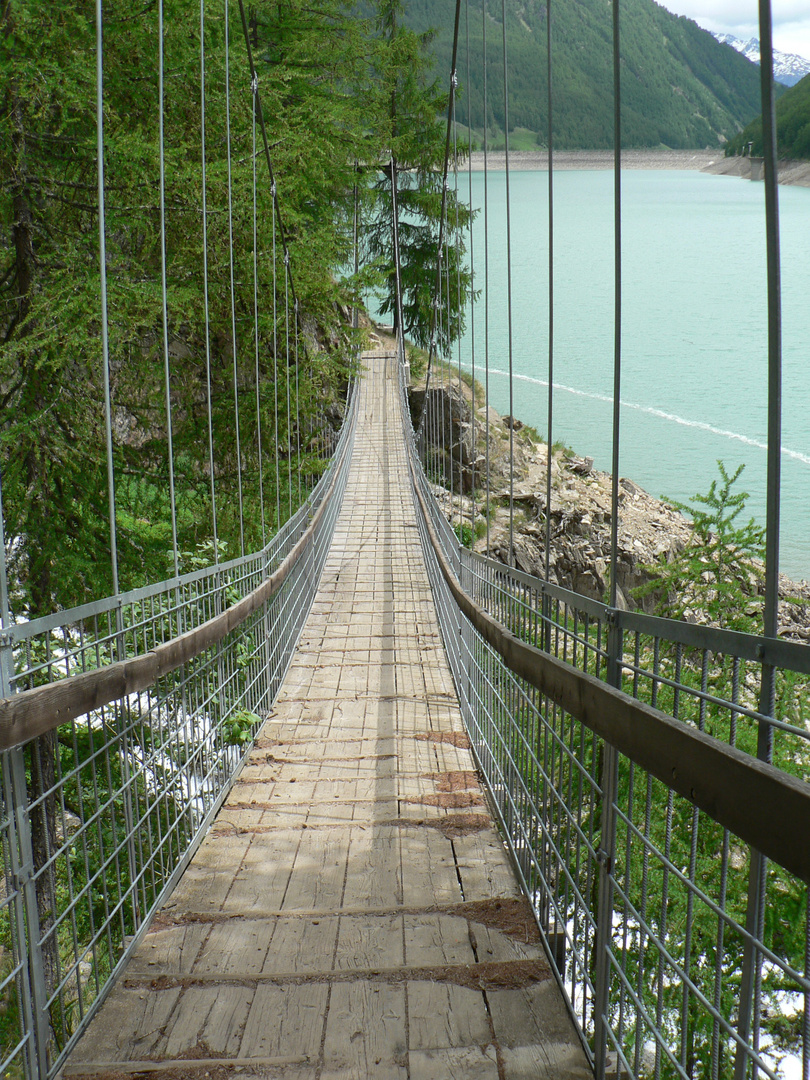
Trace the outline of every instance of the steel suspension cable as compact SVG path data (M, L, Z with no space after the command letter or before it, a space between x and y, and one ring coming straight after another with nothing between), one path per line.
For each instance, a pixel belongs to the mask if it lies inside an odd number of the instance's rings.
M289 263L289 252L286 232L279 202L276 180L269 151L269 145L259 85L258 75L255 65L248 24L243 0L239 0L239 5L244 37L252 84L255 84L255 97L259 127L261 132L264 155L268 171L268 176L270 181L275 215L277 221L281 244L285 258ZM296 295L293 277L290 271L289 276L289 287L294 300Z
M291 416L290 381L290 330L289 326L290 298L293 302L295 318L296 384L297 388L299 368L298 358L300 309L291 267L291 260L270 152L257 72L254 59L244 1L239 0L239 7L252 85L254 89L256 111L270 183L274 210L273 231L273 249L274 269L276 265L276 224L278 229L285 266L285 318L287 410L288 478L288 494L289 498L288 517L292 515L292 441L290 429ZM274 270L274 369L277 383L278 368L277 361L275 268ZM278 401L275 397L275 416L276 454L278 456ZM277 508L280 516L279 473L277 469ZM298 431L298 449L300 465L300 421L296 424ZM297 409L299 404L297 391Z
M244 515L239 400L238 375L238 344L237 337L234 254L233 207L232 163L231 129L230 116L230 51L229 12L230 0L224 0L225 21L224 32L225 76L225 109L226 133L227 181L230 294L232 346L236 466L239 521L240 551L242 558L245 554Z
M276 231L275 196L275 182L271 182L271 193L274 205L272 220L273 306L273 359L274 381L274 436L275 452L274 456L275 470L276 514L275 527L277 531L281 526L281 490L279 444L279 411L278 388L278 366L277 285L277 254Z
M2 492L2 471L0 468L0 626L7 631L11 624L11 616L9 598L8 578L5 531ZM2 662L5 656L5 650L0 650L0 689L4 697L10 695L11 691L7 681L12 673L5 670Z
M782 363L781 274L777 169L777 133L773 70L773 42L771 6L768 0L759 0L760 53L760 87L762 110L766 241L768 343L768 410L765 587L763 610L763 632L766 637L777 638L779 630L780 497L782 437ZM744 949L738 1034L746 1042L753 1036L753 1049L758 1050L760 1033L762 968L763 958L748 940ZM754 849L749 869L747 931L761 941L764 929L768 866L766 857ZM776 700L776 670L772 664L762 664L758 711L765 716L774 716ZM759 721L757 736L757 757L768 763L773 758L773 726ZM745 1077L747 1062L739 1042L735 1062L735 1080ZM810 1054L805 1043L802 1070L805 1078L810 1071Z
M252 104L252 159L253 233L253 284L255 363L256 424L259 494L261 525L262 549L266 546L266 530L263 473L263 458L261 412L260 360L258 278L258 218L257 205L256 130L257 126L256 111L256 93L258 89L258 81L254 76L251 80Z
M620 1L613 0L612 8L614 157L614 325L611 511L610 606L616 608L618 595L618 485L620 461L620 431L622 340L621 334L622 290L621 115ZM614 891L612 867L616 830L616 805L618 782L618 753L614 746L605 742L600 780L601 784L602 814L599 845L602 856L599 865L599 896L597 914L597 933L601 941L608 941L613 923ZM610 977L609 949L601 948L598 954L592 1004L595 1029L594 1052L596 1077L605 1077L608 1061ZM606 682L617 687L621 685L621 646L619 634L614 627L608 633ZM659 1004L664 997L661 989Z
M487 42L487 0L482 0L483 85L484 138L483 149L483 207L484 229L484 342L485 374L485 434L486 498L485 505L486 527L486 555L490 557L490 507L491 491L490 468L490 422L489 418L490 398L489 366L489 250L488 207L488 124L489 118L487 73L488 65Z
M168 326L165 187L164 80L164 0L158 0L159 91L159 196L161 259L161 288L165 398L166 410L168 465L174 575L179 578L179 561L174 462Z
M108 298L106 266L106 223L103 106L103 28L101 0L96 0L96 108L97 166L99 251L101 307L102 356L104 396L110 552L113 594L119 594L119 576L116 513L115 475L113 451L109 348Z
M300 405L299 360L299 305L296 297L294 301L294 320L293 324L294 336L295 395L296 399L296 441L298 500L301 501L301 428Z
M395 315L397 330L396 337L399 362L404 365L404 330L402 296L400 244L399 239L399 221L397 183L397 177L398 171L395 157L393 152L390 157L392 205L392 235L395 276Z
M200 0L200 67L201 89L201 184L203 251L203 278L205 330L206 376L206 395L208 438L208 463L210 479L210 489L214 562L219 563L219 548L214 449L211 363L209 273L207 185L206 112L205 21L205 0Z
M443 169L442 191L437 250L437 262L434 292L434 302L431 312L428 359L426 374L425 395L425 404L416 430L421 428L427 403L430 384L433 356L435 352L435 339L437 312L442 292L442 269L441 265L446 221L447 187L451 131L451 117L457 77L457 61L461 0L456 0L455 11L450 85Z
M509 426L509 450L510 472L509 495L509 547L508 562L510 566L514 566L514 417L512 295L510 179L509 152L508 66L508 55L506 33L506 11L505 0L501 0L504 110L505 185L507 269L507 308L508 342L509 404L510 421Z
M458 474L459 494L458 498L459 518L459 540L463 545L463 484L462 480L463 450L462 408L465 397L462 387L461 348L462 293L459 212L458 145L455 99L454 94L453 111L453 172L454 194L454 229L456 308L454 332L456 336L457 377L459 400L458 461Z
M288 499L287 518L292 516L293 497L292 490L292 449L293 445L291 427L292 418L290 380L290 322L289 318L290 310L290 275L289 254L285 249L284 254L285 278L285 373L287 416L287 432L286 441L287 447Z
M618 591L617 575L618 557L618 520L619 516L618 487L620 463L621 356L622 270L622 213L621 190L621 84L620 77L619 0L614 0L613 7L614 142L614 343L613 372L612 459L611 507L610 606L616 608Z
M471 418L472 450L471 459L471 491L470 510L471 546L474 547L477 506L476 493L477 423L475 390L476 386L475 315L475 289L473 225L472 160L472 123L469 12L469 0L465 0L466 74L467 95L468 159L468 203L469 209L468 232L470 278L470 349L472 387Z
M552 59L552 0L547 0L546 7L547 39L547 51L548 169L548 377L547 424L546 515L545 544L545 578L550 579L552 472L554 371L554 215L553 98Z
M452 402L450 392L452 388L452 370L451 366L453 353L451 341L452 327L451 292L451 283L450 246L448 241L447 246L447 255L444 262L445 301L444 316L445 338L447 345L445 352L445 360L444 371L447 389L445 395L448 406L446 410L447 420L447 430L444 444L449 460L451 525L455 514L454 477L453 432Z

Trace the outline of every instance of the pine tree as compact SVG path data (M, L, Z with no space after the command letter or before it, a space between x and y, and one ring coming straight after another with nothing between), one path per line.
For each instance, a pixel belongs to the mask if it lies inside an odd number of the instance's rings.
M465 307L472 277L464 263L464 235L470 219L469 209L458 199L450 183L446 199L444 230L441 221L448 96L441 90L439 80L430 78L431 61L426 50L433 34L417 34L403 25L401 0L380 0L377 7L377 55L374 112L382 146L389 148L387 157L379 161L372 187L375 203L363 230L366 256L380 267L384 278L380 292L380 312L391 317L397 332L399 320L396 302L396 272L394 264L394 194L396 198L404 333L423 348L429 346L432 306L437 284L437 262L440 235L444 235L441 252L443 297L448 315L437 324L436 342L445 351L463 332Z

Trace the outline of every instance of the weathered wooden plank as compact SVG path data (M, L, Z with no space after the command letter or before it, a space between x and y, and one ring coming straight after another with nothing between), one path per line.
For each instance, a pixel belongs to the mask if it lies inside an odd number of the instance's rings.
M103 1019L92 1025L74 1050L71 1059L73 1063L85 1061L122 1061L149 1058L162 1038L164 1029L181 995L179 986L160 990L118 987L110 996L103 1009Z
M206 1077L218 1066L224 1066L232 1070L244 1070L247 1074L257 1070L267 1070L274 1080L316 1080L316 1069L304 1067L307 1061L299 1055L288 1055L281 1057L256 1057L248 1059L238 1057L223 1059L212 1057L184 1059L174 1059L170 1061L139 1060L127 1062L91 1061L75 1064L69 1063L61 1070L61 1075L67 1077L77 1077L100 1075L109 1076L111 1072L117 1075L147 1074L158 1072L169 1077L175 1075L181 1080L189 1073Z
M541 1046L502 1047L500 1052L503 1065L502 1080L593 1080L593 1071L588 1065L583 1051L580 1046L567 1043L557 1044L545 1043Z
M298 831L274 831L270 833L259 833L251 835L249 847L234 878L223 907L225 911L249 915L265 911L274 911L281 908L300 836Z
M194 974L215 972L220 974L239 973L260 973L263 969L275 927L274 920L229 919L225 922L212 926L205 945L194 967Z
M164 910L181 909L199 911L217 911L222 907L230 889L234 867L239 865L250 843L250 838L246 836L230 835L224 836L210 833L202 843L192 862L170 897L164 905Z
M396 968L405 965L402 916L392 915L372 916L341 916L340 927L335 958L335 968L340 969L365 968Z
M500 897L520 898L522 893L501 841L493 828L459 837L453 841L465 899L470 901Z
M369 829L353 828L351 834L351 843L343 903L348 907L391 908L403 902L402 873L400 854L400 830L396 827L372 825Z
M491 928L477 922L470 922L470 932L474 941L479 962L490 962L495 961L504 962L517 959L536 960L546 960L545 950L539 940L539 934L535 935L529 940L525 940L497 929Z
M275 921L275 930L262 971L264 975L280 972L302 973L331 970L338 934L339 920L337 916L309 916L297 918L280 918Z
M307 829L301 832L299 845L294 860L282 906L285 911L304 910L337 910L341 904L350 842L351 830Z
M127 968L127 975L145 974L154 977L167 972L189 975L212 926L205 923L192 923L150 930L132 957Z
M409 1080L491 1080L500 1080L496 1049L491 1044L471 1047L456 1047L427 1050L409 1050Z
M464 899L456 871L452 842L435 829L427 827L401 827L401 842L403 873L403 903L409 907L429 907L434 905L459 903Z
M395 986L360 980L356 982L336 984L332 989L324 1046L324 1074L344 1070L350 1075L361 1077L387 1076L391 1071L405 1066L407 1049L405 1017L405 992L403 986Z
M409 1047L419 1050L466 1046L482 1046L491 1040L489 1020L483 994L480 990L469 989L448 983L417 981L407 983L407 995L409 1026Z
M467 920L461 917L436 913L432 914L404 916L405 962L412 967L426 967L450 964L473 965L475 961Z
M202 1056L233 1057L239 1052L242 1030L249 1012L254 993L254 989L236 985L200 987L193 986L185 989L166 1027L164 1036L155 1046L153 1056L166 1060L182 1057Z
M550 978L519 989L488 990L488 999L494 1032L499 1044L505 1047L540 1046L548 1044L579 1045L574 1035L572 1024L555 982Z
M257 987L242 1039L239 1056L248 1058L293 1055L302 1057L305 1063L317 1063L327 1009L328 987L324 984L289 985L285 987L264 984Z

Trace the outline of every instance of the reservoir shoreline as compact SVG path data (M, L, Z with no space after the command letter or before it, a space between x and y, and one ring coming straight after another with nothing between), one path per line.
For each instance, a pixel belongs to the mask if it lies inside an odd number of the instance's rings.
M622 151L622 167L626 169L669 169L700 170L722 159L722 151L687 150L626 149ZM605 170L613 168L614 160L613 150L554 151L553 160L554 170ZM509 151L510 171L548 170L548 151L538 149L534 151ZM487 151L487 164L490 169L505 169L505 153L501 151ZM470 156L471 171L484 171L484 152L475 150Z
M751 159L746 157L725 158L721 148L715 150L693 150L626 149L621 152L622 169L661 170L682 170L703 171L714 174L734 176L751 179ZM614 167L613 150L576 150L572 151L555 151L553 160L554 170L608 170ZM534 151L509 151L509 171L548 170L548 151L538 149ZM810 187L810 161L784 160L778 164L779 183ZM501 151L488 151L487 156L488 169L505 170L505 153ZM484 168L484 153L476 150L470 155L469 168L474 172L482 172Z

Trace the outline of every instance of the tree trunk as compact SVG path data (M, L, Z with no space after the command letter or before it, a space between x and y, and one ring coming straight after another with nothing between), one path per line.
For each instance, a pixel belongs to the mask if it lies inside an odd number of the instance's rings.
M54 924L56 892L54 867L48 865L56 849L56 800L53 791L56 774L56 732L52 731L34 740L26 749L27 780L29 801L31 837L39 927L46 994L51 995L58 981L58 947L55 934L43 940ZM15 257L17 308L6 330L6 339L28 337L32 328L29 321L36 275L35 226L27 167L25 104L11 86L7 99L13 121L12 132L15 166L13 177L13 221L12 228ZM33 619L50 612L52 604L50 563L38 553L37 545L29 543L26 552L30 598L29 617ZM39 519L35 535L45 535L49 526L47 518L47 470L33 447L26 459L26 483L31 507L29 521ZM39 376L34 371L21 372L25 394L36 401Z

